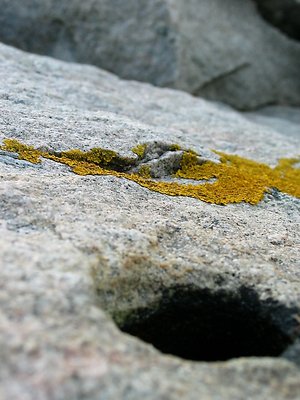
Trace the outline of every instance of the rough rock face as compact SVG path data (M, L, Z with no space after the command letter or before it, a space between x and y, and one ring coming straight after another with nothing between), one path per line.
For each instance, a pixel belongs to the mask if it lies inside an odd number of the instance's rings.
M266 20L274 25L280 29L289 36L298 40L300 40L300 4L299 0L253 0L256 2L258 9Z
M256 205L241 203L221 206L186 197L172 197L146 189L132 181L115 176L75 175L66 165L47 159L35 164L2 147L0 157L1 195L0 220L0 331L0 399L129 399L262 399L298 399L300 390L299 345L296 341L300 334L299 199L273 189ZM70 149L88 150L94 147L116 151L132 165L142 158L131 149L146 142L151 150L147 161L163 169L176 161L166 150L176 144L176 149L191 148L205 159L215 163L219 157L209 149L232 153L274 166L280 157L295 157L299 152L299 138L250 121L235 111L170 89L159 89L146 84L124 81L95 67L75 65L34 55L0 45L0 123L1 141L10 138L55 155ZM134 334L154 344L160 351L138 339L121 332L118 326L126 332Z
M127 0L88 0L84 1L32 0L0 0L1 13L0 18L0 40L28 51L49 55L69 61L94 64L113 72L124 78L150 82L156 85L178 88L194 94L228 103L239 109L251 109L270 104L300 105L300 45L279 32L261 18L254 4L249 0L216 0L207 1L197 0L189 0L182 2L171 0Z

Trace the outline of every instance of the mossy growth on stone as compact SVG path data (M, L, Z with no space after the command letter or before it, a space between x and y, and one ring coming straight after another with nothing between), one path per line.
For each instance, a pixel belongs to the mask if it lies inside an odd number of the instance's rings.
M140 159L142 159L144 156L146 149L147 145L145 144L138 144L138 145L132 148L132 152L136 154L139 158Z
M144 178L150 179L151 177L151 167L148 165L141 165L138 171L138 175Z
M58 158L68 164L69 163L64 161L68 160L72 160L76 162L76 163L80 162L85 163L97 165L105 168L111 170L121 171L125 170L131 166L133 162L133 159L126 157L122 157L117 153L111 150L99 148L92 148L91 150L85 151L74 149L62 152L58 154ZM58 161L57 159L54 161ZM42 156L45 157L45 155Z
M290 195L300 198L300 170L294 167L299 162L300 158L286 159L281 159L276 167L272 168L265 164L237 156L215 151L220 157L220 163L206 161L201 163L196 153L192 151L184 151L180 167L174 177L180 178L203 181L199 184L189 184L177 182L153 180L150 175L149 171L141 166L140 172L134 173L124 172L130 163L130 159L121 157L115 152L98 148L92 149L86 152L79 150L69 150L55 155L45 151L40 151L31 146L20 143L14 139L5 139L0 149L18 153L20 158L37 164L42 157L70 166L73 172L80 175L110 175L131 180L148 189L164 194L174 196L186 196L196 198L205 202L223 205L234 203L246 202L252 204L257 204L263 197L265 192L271 188L275 188ZM141 144L134 148L142 149ZM210 180L204 184L203 180Z
M42 152L37 150L32 146L23 144L14 139L4 139L4 145L0 146L0 149L18 154L20 159L26 160L32 163L38 163L40 162L40 158L43 154Z
M181 146L177 144L173 144L170 146L170 150L173 151L177 151L181 150Z

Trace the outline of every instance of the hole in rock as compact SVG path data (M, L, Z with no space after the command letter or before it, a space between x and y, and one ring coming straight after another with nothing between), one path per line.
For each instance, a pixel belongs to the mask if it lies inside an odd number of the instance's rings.
M122 331L135 336L151 344L163 353L171 354L185 359L201 361L220 361L238 357L261 356L279 356L292 341L278 326L278 318L282 320L281 316L290 314L289 310L273 301L264 303L259 300L257 295L252 289L242 288L238 294L231 294L224 291L213 293L206 289L199 290L182 288L174 288L163 294L159 304L154 308L140 309L131 314L120 327Z

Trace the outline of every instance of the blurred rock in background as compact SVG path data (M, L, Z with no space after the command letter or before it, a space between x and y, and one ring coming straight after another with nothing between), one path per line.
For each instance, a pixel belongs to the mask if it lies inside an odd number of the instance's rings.
M187 0L183 3L172 0L87 0L83 2L79 0L66 1L62 0L0 0L1 13L0 18L0 40L6 43L28 51L51 56L70 61L93 64L113 72L123 78L149 82L158 86L165 86L184 90L190 93L229 104L239 109L249 110L268 105L298 106L300 102L300 45L272 26L261 17L255 4L249 0ZM258 7L273 22L278 20L276 10L283 1L272 2L264 1ZM284 21L291 20L291 29L295 33L297 29L293 11L289 18L287 3L280 15L285 15ZM286 32L286 22L279 23L280 27Z

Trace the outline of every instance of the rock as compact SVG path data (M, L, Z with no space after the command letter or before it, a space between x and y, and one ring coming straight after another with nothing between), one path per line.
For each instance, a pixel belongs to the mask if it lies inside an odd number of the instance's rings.
M294 344L288 347L286 351L281 355L291 361L292 361L298 365L300 368L300 340L296 340Z
M297 139L299 139L300 129L300 109L298 108L274 106L268 106L270 107L265 107L254 112L243 113L245 114L243 115L251 120L256 122L261 125L265 125L270 127L282 134L287 135L293 135Z
M182 3L172 0L134 1L89 0L68 2L53 0L41 1L27 0L21 4L18 0L0 0L1 11L0 20L0 40L28 51L44 54L70 61L93 64L115 73L124 78L150 82L158 86L165 86L184 90L193 94L225 102L239 109L253 109L270 104L300 105L300 45L273 28L260 17L253 3L249 0L244 0L242 8L237 0L212 0L208 2L197 0L189 0Z
M278 28L292 38L300 40L300 4L298 0L254 0L257 5L259 11L266 20Z
M0 398L19 399L164 399L254 399L295 400L299 397L300 375L298 356L285 355L299 336L300 285L298 241L299 235L299 199L274 189L255 205L244 202L222 206L183 196L168 196L148 189L118 175L137 167L143 161L157 167L159 181L174 179L171 170L178 167L178 154L190 148L199 154L199 162L217 164L220 157L209 149L232 153L274 166L281 157L295 157L299 152L299 138L252 122L236 111L174 90L156 88L146 84L124 81L95 67L78 65L29 54L0 44L1 109L0 126L2 148L0 155L1 196L0 219L0 308ZM84 151L100 147L110 170L107 175L76 175L66 165L56 161L66 151L74 148ZM2 145L4 139L15 139L53 157L36 164L31 162L37 153L27 148L19 156ZM114 164L107 160L116 153L120 154ZM126 332L141 337L155 346L122 332Z

